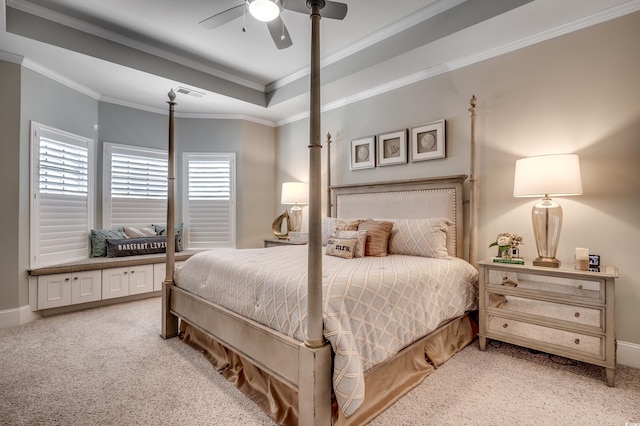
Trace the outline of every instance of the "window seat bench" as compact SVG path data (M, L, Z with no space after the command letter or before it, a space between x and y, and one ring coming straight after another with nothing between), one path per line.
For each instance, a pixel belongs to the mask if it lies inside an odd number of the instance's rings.
M47 315L84 309L160 295L162 284L166 277L166 253L107 258L103 257L95 257L62 264L36 268L28 270L29 276L29 293L31 310ZM194 250L185 250L175 254L176 265L199 252Z
M145 265L149 264L166 263L166 253L159 253L157 254L151 254L109 258L105 257L95 257L62 264L36 268L28 270L29 276L35 276L77 272L96 270L129 266ZM184 261L199 251L185 250L175 253L175 262Z

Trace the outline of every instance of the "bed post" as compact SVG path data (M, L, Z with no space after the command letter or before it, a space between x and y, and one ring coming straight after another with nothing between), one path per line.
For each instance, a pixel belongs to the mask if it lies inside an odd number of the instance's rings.
M331 347L323 338L322 303L322 249L321 212L322 208L321 173L322 160L321 156L320 91L320 10L325 4L325 0L307 0L307 6L311 8L311 45L310 110L309 171L309 231L308 254L308 304L307 327L304 344L299 349L299 387L299 425L329 425L331 421Z
M175 337L178 332L178 318L170 313L170 292L173 285L175 258L174 216L174 202L175 176L174 171L175 167L174 128L174 120L175 94L172 89L168 94L169 98L169 135L168 158L168 189L167 220L166 233L167 237L166 246L166 277L162 285L162 324L161 337L165 339Z
M305 343L308 347L319 347L323 345L322 300L322 246L321 223L321 172L320 113L320 43L319 39L320 7L325 2L318 0L310 0L307 4L311 6L312 37L311 47L310 127L309 156L309 231L308 256L308 308L307 327Z
M332 217L332 210L331 187L331 159L330 155L331 149L330 144L331 146L331 134L327 132L326 148L327 146L327 166L326 170L327 180L327 209L326 213L327 217Z
M478 218L479 205L478 204L478 180L477 176L478 170L477 161L476 138L476 133L477 103L477 99L474 94L470 101L471 108L468 109L471 113L471 162L470 195L470 222L469 245L469 263L477 268L478 264L477 246Z

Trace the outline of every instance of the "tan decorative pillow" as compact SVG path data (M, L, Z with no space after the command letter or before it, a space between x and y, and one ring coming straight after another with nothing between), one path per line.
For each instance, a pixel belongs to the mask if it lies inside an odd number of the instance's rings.
M336 231L349 230L358 231L358 224L366 219L341 219L330 217L323 217L322 226L322 236L323 240L322 245L326 246L329 238L334 235Z
M450 258L447 248L446 233L448 228L454 223L445 218L431 218L427 219L393 219L394 225L389 241L388 253L447 259Z
M358 230L362 230L367 231L365 250L365 256L386 256L388 245L390 235L393 227L393 223L385 221L366 220L359 224Z
M354 238L344 239L330 237L328 241L326 248L326 254L329 255L349 259L354 257L355 247L357 243L357 239Z
M346 238L353 239L353 238L357 239L357 243L354 250L354 257L359 258L364 257L367 231L364 230L360 231L338 231L331 237L342 239Z
M156 236L155 228L150 227L140 228L130 227L124 226L124 233L127 238L134 238L145 237Z

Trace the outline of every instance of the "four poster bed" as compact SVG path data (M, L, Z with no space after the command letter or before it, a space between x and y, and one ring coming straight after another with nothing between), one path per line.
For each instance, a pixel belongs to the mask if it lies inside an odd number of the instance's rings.
M309 245L258 249L218 249L196 254L174 272L174 238L167 238L167 277L163 285L162 338L170 338L179 334L187 342L203 350L210 361L279 424L365 424L415 386L436 367L474 340L477 331L469 313L477 308L477 271L475 267L475 212L477 192L475 182L475 134L476 100L471 101L471 205L469 262L463 260L463 210L462 199L464 175L418 180L332 187L327 210L335 216L322 218L321 211L319 95L317 40L319 5L312 5L311 133L309 175ZM174 229L174 143L173 130L175 95L170 92L168 221L167 230Z

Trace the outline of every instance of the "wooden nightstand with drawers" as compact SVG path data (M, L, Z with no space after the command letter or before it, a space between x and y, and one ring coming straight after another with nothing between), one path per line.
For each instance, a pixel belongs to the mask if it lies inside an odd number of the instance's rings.
M496 263L489 260L479 262L480 281L479 320L479 342L481 350L486 350L487 339L493 339L605 367L608 386L613 386L616 366L616 353L614 311L615 280L618 276L617 267L602 267L601 272L575 271L572 264L559 268L533 267L530 262L520 265Z

